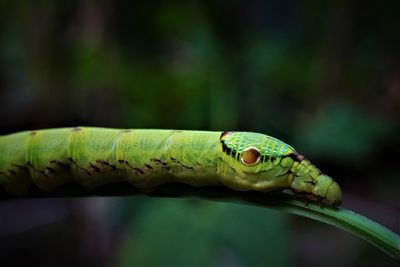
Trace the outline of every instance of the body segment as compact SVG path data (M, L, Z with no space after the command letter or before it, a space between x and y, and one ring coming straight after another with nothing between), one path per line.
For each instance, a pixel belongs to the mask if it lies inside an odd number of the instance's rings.
M33 184L43 191L50 191L63 184L74 181L90 189L109 183L127 181L137 188L149 190L163 183L185 183L193 186L216 185L221 184L240 191L254 190L265 192L275 190L290 189L309 198L322 200L333 205L340 204L340 189L330 177L321 174L319 170L290 146L272 137L258 133L163 130L131 130L77 127L23 132L0 137L0 184L6 191L18 195L25 195Z

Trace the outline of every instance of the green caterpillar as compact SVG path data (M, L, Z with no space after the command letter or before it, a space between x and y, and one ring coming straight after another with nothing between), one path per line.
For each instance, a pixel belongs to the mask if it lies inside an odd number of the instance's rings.
M77 127L21 132L0 137L0 184L6 192L20 196L26 196L33 182L41 190L48 192L68 182L74 181L87 188L92 189L108 183L127 181L137 188L148 191L164 183L182 183L194 186L223 185L235 190L242 191L254 190L264 192L287 189L302 195L307 199L316 200L325 204L336 206L341 204L341 190L338 184L328 176L323 174L303 156L295 151L292 147L272 137L258 133L244 132L226 132L163 130L129 130Z

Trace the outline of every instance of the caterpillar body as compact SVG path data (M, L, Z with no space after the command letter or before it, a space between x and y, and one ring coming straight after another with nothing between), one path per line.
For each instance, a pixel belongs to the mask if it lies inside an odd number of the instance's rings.
M192 186L223 185L235 190L242 191L252 190L265 192L288 189L309 199L319 201L325 204L336 206L341 204L341 189L333 179L323 174L303 156L295 151L292 147L275 138L260 133L226 131L222 132L202 131L135 129L128 130L86 127L75 127L21 132L0 137L0 185L5 191L18 196L25 196L33 184L45 192L49 192L60 186L69 182L76 182L90 190L109 183L127 181L137 188L144 190L150 190L164 183L184 183Z

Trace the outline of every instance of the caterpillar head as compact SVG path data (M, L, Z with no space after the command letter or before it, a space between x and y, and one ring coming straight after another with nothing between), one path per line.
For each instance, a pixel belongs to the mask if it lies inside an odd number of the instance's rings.
M290 180L285 173L290 169L291 159L283 159L283 155L287 154L294 150L293 148L279 140L263 134L247 132L223 132L220 137L221 149L223 153L221 153L221 165L218 171L222 177L222 182L229 187L234 189L243 191L248 190L264 191L279 190L290 187Z
M302 156L302 160L296 162L291 170L295 173L291 187L291 189L296 193L303 194L306 198L327 204L333 206L337 206L341 204L342 197L342 193L340 188L338 184L329 176L321 173L320 170L313 165L306 159Z
M247 190L266 191L289 189L304 196L309 199L335 206L341 204L341 190L337 183L332 180L328 175L321 174L319 170L300 154L297 153L293 148L281 141L266 135L256 133L244 132L223 132L220 137L221 147L223 152L221 157L222 161L219 171L222 177L222 183L236 190Z
M322 174L318 176L316 180L316 184L313 189L313 194L316 196L321 197L323 201L324 201L328 204L333 206L337 206L341 204L342 194L341 190L338 184L330 177L326 175Z

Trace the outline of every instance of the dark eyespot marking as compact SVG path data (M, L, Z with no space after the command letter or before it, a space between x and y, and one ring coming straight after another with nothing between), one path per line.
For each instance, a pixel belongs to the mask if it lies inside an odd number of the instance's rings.
M220 140L222 141L224 137L230 133L232 132L228 131L223 131L220 136Z
M100 172L100 168L99 168L95 165L92 163L90 163L90 167L94 170L92 171L99 172Z
M306 158L301 154L300 154L297 152L291 152L291 153L286 156L286 157L290 157L291 158L295 161L300 162L304 160Z
M116 171L117 170L116 166L104 160L98 159L97 158L96 162L109 168L113 171Z
M265 162L266 160L266 155L262 155L261 160L261 162Z
M220 137L220 141L222 145L222 151L229 156L231 156L238 160L239 160L240 154L240 150L238 154L238 152L236 147L231 147L227 145L225 140L229 135L233 133L232 131L223 131Z
M184 165L182 164L183 167L187 169L193 170L194 168L190 166Z
M232 149L233 148L228 147L225 141L225 140L229 135L233 133L232 131L225 131L221 133L220 137L220 141L222 145L222 149L226 154L231 155Z
M227 148L226 144L222 141L221 140L222 146L222 151L225 152L227 151Z
M166 164L167 166L167 162L162 161L161 159L155 158L151 158L150 161L157 163L155 164L160 164L165 166Z
M141 174L144 174L144 171L139 168L132 168L132 169Z
M72 131L74 132L75 131L79 131L83 130L79 127L75 127L70 130Z
M33 136L37 134L36 131L32 131L28 134L32 136Z
M126 160L120 159L119 158L118 163L123 164L125 163L126 165L130 165L128 161Z
M241 157L240 158L242 163L247 166L253 166L260 162L261 156L260 152L257 148L253 147L248 147L250 148L245 149L241 155Z
M51 160L50 163L56 165L56 166L61 168L65 170L70 170L70 165L66 163L60 162L62 161L55 160Z
M153 167L151 165L147 164L145 164L145 168L151 170L153 170Z

